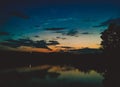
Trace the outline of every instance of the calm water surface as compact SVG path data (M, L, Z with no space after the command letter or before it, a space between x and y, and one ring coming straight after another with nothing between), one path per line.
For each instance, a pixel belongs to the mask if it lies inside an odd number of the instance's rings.
M103 73L100 73L94 70L92 70L84 71L74 67L70 66L66 66L52 65L43 65L34 67L30 65L27 67L25 67L14 69L5 70L0 72L0 85L5 87L9 86L7 87L103 87L103 79L104 81Z

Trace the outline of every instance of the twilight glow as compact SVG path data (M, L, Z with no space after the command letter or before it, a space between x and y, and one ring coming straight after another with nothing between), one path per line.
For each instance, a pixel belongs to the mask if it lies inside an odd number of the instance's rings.
M70 1L66 1L66 2L62 0L60 1L55 0L51 0L51 2L48 0L39 0L41 1L34 0L28 1L30 2L24 1L20 2L19 0L18 1L8 2L0 4L1 5L0 10L0 47L5 50L27 51L44 52L51 52L63 50L79 49L88 47L89 48L100 48L101 39L100 38L101 34L100 33L106 29L107 25L109 22L109 20L116 19L120 17L120 14L118 10L120 7L115 3L105 1L97 2L94 1L90 3L90 1L76 1L72 0Z

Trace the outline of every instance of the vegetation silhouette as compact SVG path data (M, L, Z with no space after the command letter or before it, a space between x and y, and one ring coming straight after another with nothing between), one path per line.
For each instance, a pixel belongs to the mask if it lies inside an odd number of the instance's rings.
M109 25L108 30L107 28L104 32L100 33L102 34L101 36L102 40L101 45L104 53L105 63L107 64L107 68L106 66L107 72L105 74L104 86L107 87L119 87L120 83L119 85L119 73L120 73L119 69L119 65L120 49L120 25L118 24L113 23Z
M0 58L1 56L0 67L1 70L5 69L16 68L27 66L29 67L29 65L34 66L43 65L47 64L48 65L69 65L78 67L85 69L89 69L91 68L96 69L100 69L100 71L103 67L104 69L103 61L101 61L102 55L103 54L95 54L93 53L89 54L77 54L64 52L62 53L58 52L60 53L54 52L56 53L42 53L32 52L34 53L23 52L7 51L1 51L0 54L1 52Z
M105 51L110 53L110 51L113 55L113 53L117 55L120 50L120 25L113 23L109 25L108 29L101 33L102 34L101 39L102 37L102 42L101 43L102 47L104 50Z

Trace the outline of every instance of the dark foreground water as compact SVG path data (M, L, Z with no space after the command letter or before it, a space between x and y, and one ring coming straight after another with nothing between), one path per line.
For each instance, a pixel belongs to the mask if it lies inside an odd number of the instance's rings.
M94 70L86 70L88 71L81 70L77 68L70 66L49 65L34 66L28 65L30 66L14 69L12 69L0 71L0 87L103 87L103 83L104 77L103 78L104 73L100 73Z

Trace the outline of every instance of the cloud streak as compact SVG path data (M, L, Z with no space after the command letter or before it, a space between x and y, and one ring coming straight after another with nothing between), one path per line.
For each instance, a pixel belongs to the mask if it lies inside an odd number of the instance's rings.
M41 36L36 35L33 37L39 38Z
M77 36L79 32L76 30L72 30L74 29L70 30L66 33L62 35L74 36Z
M113 23L116 24L120 24L120 18L113 18L115 19L110 19L105 21L101 23L97 26L93 26L95 27L98 27L107 26Z
M79 34L87 35L91 34L93 34L88 32L84 32Z
M30 39L19 39L17 40L11 39L4 41L0 43L2 45L15 48L22 46L26 46L38 48L44 48L50 50L51 50L47 45L46 41L45 40L35 41L34 41Z
M72 29L71 30L65 31L57 31L53 33L59 33L63 35L70 36L76 36L77 37L79 33L79 31Z
M63 40L68 39L64 37L55 37L58 39L62 39Z
M65 46L61 46L61 48L70 49L74 47Z
M59 45L60 43L58 41L50 40L48 44L47 42L47 45Z
M65 28L45 28L45 30L50 31L58 31L65 30Z

